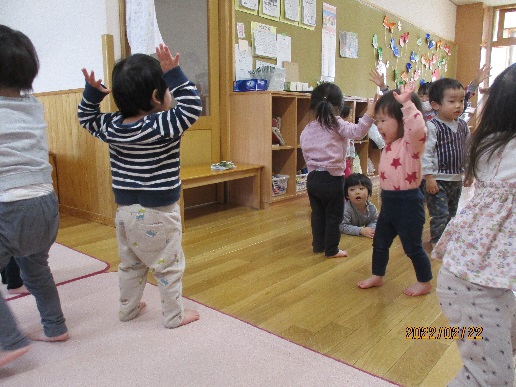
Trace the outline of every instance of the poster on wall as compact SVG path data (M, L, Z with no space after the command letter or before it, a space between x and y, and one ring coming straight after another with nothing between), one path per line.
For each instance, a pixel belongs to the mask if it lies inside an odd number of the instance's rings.
M235 9L241 11L249 13L256 14L258 13L258 0L235 0Z
M282 0L282 9L281 20L284 22L297 25L300 19L300 7L299 0Z
M321 80L324 81L333 82L335 77L336 43L336 7L326 3L323 3L323 7L322 11L323 15L322 24L322 33L321 74Z
M252 22L251 24L252 36L253 40L252 44L254 48L254 55L259 56L270 58L276 58L277 56L276 28L272 26L263 24L262 23Z
M302 10L301 8L302 16L302 24L306 26L315 27L316 23L316 0L302 0Z
M280 15L280 7L279 0L260 0L259 15L262 17L271 19L278 20Z
M340 34L340 56L346 58L358 58L358 34L353 32L349 32L341 31Z

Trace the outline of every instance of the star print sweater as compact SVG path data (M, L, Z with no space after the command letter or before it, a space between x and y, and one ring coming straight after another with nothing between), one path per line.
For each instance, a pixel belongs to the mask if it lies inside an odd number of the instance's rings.
M379 164L380 186L383 190L406 190L418 188L421 182L421 158L425 148L426 134L426 128L422 113L419 111L411 101L407 101L403 105L404 136L387 145L382 151Z

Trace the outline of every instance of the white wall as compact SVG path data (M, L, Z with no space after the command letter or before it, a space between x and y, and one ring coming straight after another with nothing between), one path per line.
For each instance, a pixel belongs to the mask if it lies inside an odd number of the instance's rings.
M40 92L71 89L84 87L84 78L81 72L82 67L92 69L103 78L102 49L101 35L108 33L119 35L118 28L118 0L45 0L41 1L21 0L2 0L2 10L0 14L0 23L22 32L31 39L38 53L40 64L40 71L33 85L34 92Z
M376 8L385 10L409 22L431 34L437 34L441 37L448 40L455 41L455 35L456 5L449 0L428 0L424 1L416 0L357 0L363 3L367 3Z
M35 92L40 92L71 89L84 87L84 81L81 71L82 66L93 70L99 75L103 75L101 35L106 34L114 35L115 51L115 59L120 59L120 47L118 5L118 0L0 0L2 3L0 15L0 23L23 32L32 40L38 52L40 63L40 72L33 85ZM455 28L456 6L449 0L431 0L425 1L403 0L356 0L396 15L429 32L453 41L455 37ZM327 1L338 6L339 0Z

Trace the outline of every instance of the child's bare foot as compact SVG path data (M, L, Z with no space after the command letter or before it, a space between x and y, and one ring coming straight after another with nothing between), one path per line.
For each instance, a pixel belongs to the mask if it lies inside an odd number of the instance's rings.
M336 258L347 257L348 255L347 251L343 250L339 250L335 255L327 257L330 258Z
M55 342L63 342L68 340L69 338L69 333L67 332L63 334L58 336L50 337L46 336L44 333L30 334L28 335L30 339L34 340L34 341Z
M364 280L358 282L357 285L360 288L365 289L373 287L378 287L382 286L384 282L383 277L383 276L372 275L372 276Z
M21 294L31 294L23 284L21 287L13 289L8 289L8 294L14 294L12 295Z
M409 296L417 296L424 295L430 293L432 289L432 285L428 282L423 283L419 282L417 282L403 291L403 293Z
M192 322L196 321L200 319L200 316L198 312L194 310L189 309L185 309L184 311L184 315L183 320L179 326L187 325L188 324Z
M1 367L7 364L12 361L28 352L30 350L30 346L26 346L12 351L0 351L0 367Z

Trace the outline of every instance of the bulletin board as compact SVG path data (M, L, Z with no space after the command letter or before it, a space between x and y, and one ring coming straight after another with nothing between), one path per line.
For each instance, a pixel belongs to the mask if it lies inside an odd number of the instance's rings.
M423 79L430 82L434 70L440 61L439 76L456 77L456 47L454 43L434 34L434 31L426 31L392 14L355 0L345 0L324 2L337 7L337 37L335 67L335 83L340 86L346 96L357 96L366 97L374 95L377 87L369 79L369 71L378 65L378 50L373 47L373 35L377 36L378 46L382 48L383 63L389 62L389 66L386 70L388 86L395 87L394 76L395 69L400 77L404 72L412 76L416 67L421 67L421 57L431 58L435 55L433 64L428 68L423 65L417 83ZM284 34L291 37L291 60L298 64L299 80L314 86L320 80L321 70L321 38L322 12L323 0L316 0L316 25L314 29L303 28L299 26L263 18L258 15L235 10L235 22L244 24L245 39L252 41L251 23L265 23L276 27L277 34ZM344 31L353 33L354 43L358 40L356 58L344 57L339 56L339 34ZM390 46L392 37L398 48L399 57L395 56ZM412 52L418 54L418 66L409 60ZM277 64L275 59L252 57L256 60ZM411 63L413 68L407 72L407 63ZM408 38L400 45L402 35ZM427 44L432 41L434 45L430 50ZM235 39L234 43L238 43L238 38L235 30ZM392 30L383 25L393 25ZM398 21L402 26L398 30ZM422 44L418 46L418 38Z

